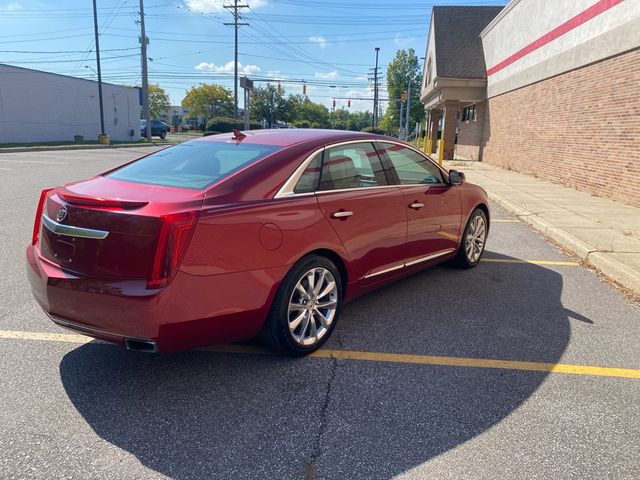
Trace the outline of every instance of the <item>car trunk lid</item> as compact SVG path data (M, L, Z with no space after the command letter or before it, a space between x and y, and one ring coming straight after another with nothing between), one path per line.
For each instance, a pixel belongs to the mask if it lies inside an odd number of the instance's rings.
M157 260L157 251L164 218L168 215L186 211L197 211L202 207L203 191L134 183L99 176L86 181L57 188L46 198L39 238L39 248L41 256L71 272L88 276L111 277L150 278Z

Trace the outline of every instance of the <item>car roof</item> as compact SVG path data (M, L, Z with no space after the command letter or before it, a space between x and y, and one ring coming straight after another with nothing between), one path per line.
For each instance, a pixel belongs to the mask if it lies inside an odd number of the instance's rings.
M318 140L323 140L329 142L335 142L371 138L381 140L386 137L360 132L322 129L304 129L275 129L253 130L240 131L247 136L239 141L242 143L257 144L279 146L285 147L307 141ZM222 134L210 135L194 141L221 142L238 141L231 132Z

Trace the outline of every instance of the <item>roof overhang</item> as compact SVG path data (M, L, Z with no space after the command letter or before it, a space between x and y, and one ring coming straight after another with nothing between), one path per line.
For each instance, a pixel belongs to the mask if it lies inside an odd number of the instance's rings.
M447 100L457 100L463 102L476 102L483 101L486 97L486 93L487 79L472 79L456 78L436 77L432 83L433 87L428 90L422 90L420 99L427 109L437 108L443 102Z

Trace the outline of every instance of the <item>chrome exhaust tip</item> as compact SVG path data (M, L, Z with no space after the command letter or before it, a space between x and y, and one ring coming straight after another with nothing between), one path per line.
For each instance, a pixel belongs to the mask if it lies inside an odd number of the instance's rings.
M124 342L126 350L131 350L140 352L151 353L157 353L158 351L157 345L155 341L149 340L140 339L132 338L125 338Z

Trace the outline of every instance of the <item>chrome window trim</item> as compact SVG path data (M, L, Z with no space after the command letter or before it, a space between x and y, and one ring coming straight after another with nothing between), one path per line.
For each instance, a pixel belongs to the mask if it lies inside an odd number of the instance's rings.
M381 186L361 187L347 188L343 189L325 190L319 190L314 192L315 195L323 195L327 194L336 193L348 192L369 190L376 189L380 189L397 188L401 185L379 185Z
M61 224L50 219L46 214L42 214L42 224L49 230L54 233L61 235L83 238L98 239L104 239L111 233L108 231L99 230L84 228Z
M376 188L382 188L416 186L436 186L449 185L445 182L436 184L424 184L420 183L412 184L382 185L334 190L327 190L311 192L295 193L293 190L307 167L316 155L328 149L345 145L360 143L388 143L404 147L414 151L432 163L443 175L443 179L448 178L448 174L445 169L428 156L416 148L406 143L389 139L370 139L363 139L344 141L331 144L317 149L310 154L296 169L274 196L273 199L293 197L302 195L321 194L354 191L364 191Z

